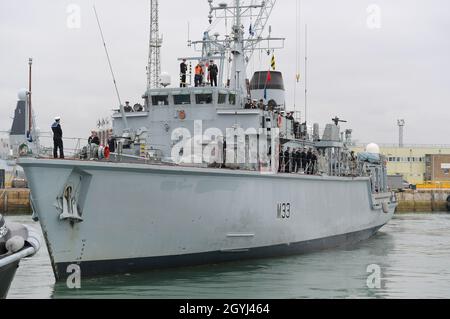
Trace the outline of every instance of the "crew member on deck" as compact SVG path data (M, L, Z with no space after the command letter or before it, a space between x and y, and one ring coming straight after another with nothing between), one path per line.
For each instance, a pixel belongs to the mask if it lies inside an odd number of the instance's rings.
M124 107L124 111L128 113L132 112L133 110L129 103L131 102L126 101L125 103L126 105Z
M295 173L298 173L300 171L301 163L301 153L300 149L297 149L294 154L295 169Z
M199 62L195 68L195 77L194 79L195 83L195 87L197 87L202 86L203 82L203 78L204 74L203 66L201 62Z
M307 164L307 154L305 150L306 149L302 149L302 151L300 155L301 159L301 167L305 174L308 172L306 172Z
M278 172L281 173L283 169L284 165L284 154L282 149L280 147L279 156L279 167Z
M258 104L258 108L261 110L265 110L266 109L264 103L264 101L265 100L261 99Z
M313 154L311 149L308 149L307 156L306 154L307 168L307 173L308 175L312 175L313 173Z
M285 173L289 173L291 172L290 167L291 161L291 157L290 148L287 148L287 149L284 154L285 166Z
M183 61L180 65L180 87L186 87L186 80L187 70L188 68L186 63L186 59L183 59Z
M318 165L318 156L317 151L315 151L312 153L312 157L311 161L312 163L311 174L314 175L317 173Z
M213 60L211 60L208 69L211 86L213 86L217 87L218 85L217 86L218 80L217 82L218 74L218 68L216 64L215 64Z
M98 136L97 137L97 132L94 130L92 130L91 133L91 135L88 140L88 144L95 144L99 146L100 146L100 140Z
M244 106L245 109L251 109L252 107L252 103L250 99L247 99L247 101Z
M56 117L54 122L52 126L54 146L53 154L55 159L58 158L58 148L59 150L59 154L61 159L64 159L63 141L62 136L63 138L63 134L62 129L60 123L61 118L60 117Z
M111 153L114 153L116 148L116 139L113 134L113 130L111 128L108 132L108 146Z

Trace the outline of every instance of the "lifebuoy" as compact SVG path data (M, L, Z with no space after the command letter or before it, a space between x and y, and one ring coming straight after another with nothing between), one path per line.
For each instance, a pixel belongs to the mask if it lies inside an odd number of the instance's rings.
M110 150L108 146L107 145L104 149L104 155L105 159L109 159L110 157Z
M180 111L179 114L179 119L181 120L185 120L186 119L186 115L185 111Z

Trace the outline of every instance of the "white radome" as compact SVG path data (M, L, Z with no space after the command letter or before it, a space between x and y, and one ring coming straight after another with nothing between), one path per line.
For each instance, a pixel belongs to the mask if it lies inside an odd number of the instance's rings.
M171 83L171 77L168 73L164 72L162 74L161 72L160 79L160 84L164 87L166 87L170 85Z
M369 153L376 154L380 154L380 148L377 144L373 143L371 143L366 146L366 152Z
M18 100L21 101L26 101L27 99L28 94L28 90L24 89L21 89L18 93Z

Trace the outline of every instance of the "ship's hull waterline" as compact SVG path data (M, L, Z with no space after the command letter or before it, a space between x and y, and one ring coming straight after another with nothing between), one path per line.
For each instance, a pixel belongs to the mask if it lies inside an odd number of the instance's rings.
M253 258L284 256L350 244L369 238L392 218L397 203L389 196L377 206L371 193L369 178L342 178L288 174L267 175L255 172L112 163L31 159L22 159L18 162L25 170L32 191L33 205L43 229L56 277L59 281L69 276L68 265L79 264L82 276L122 273L169 267L196 265ZM61 220L62 211L59 202L67 185L73 185L83 221Z

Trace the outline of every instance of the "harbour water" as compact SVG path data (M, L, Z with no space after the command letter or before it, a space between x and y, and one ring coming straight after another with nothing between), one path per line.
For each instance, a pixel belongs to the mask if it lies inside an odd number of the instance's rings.
M36 257L22 261L10 291L8 298L180 298L226 298L252 299L273 298L277 299L308 298L450 298L450 214L409 214L398 215L373 238L355 246L292 257L249 261L235 263L151 272L139 274L128 274L91 279L81 279L81 289L68 289L65 283L55 284L47 251L44 246ZM31 221L29 216L8 217L8 220L30 224L39 229L38 224ZM372 287L373 269L379 269L381 273L381 287Z

